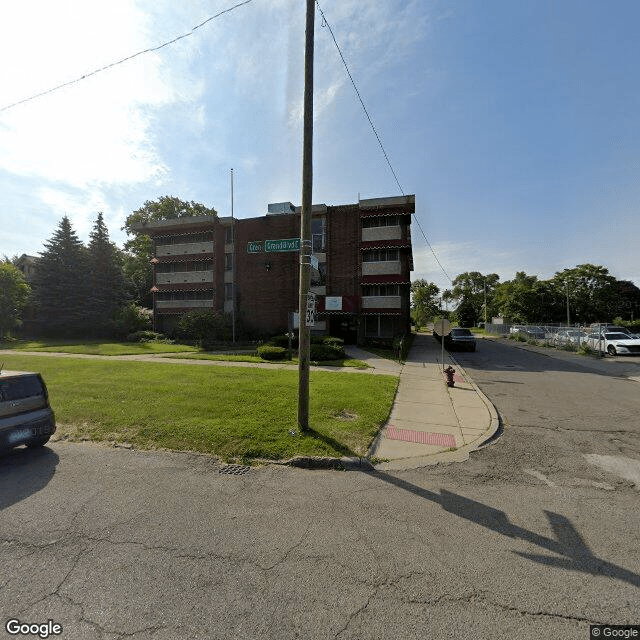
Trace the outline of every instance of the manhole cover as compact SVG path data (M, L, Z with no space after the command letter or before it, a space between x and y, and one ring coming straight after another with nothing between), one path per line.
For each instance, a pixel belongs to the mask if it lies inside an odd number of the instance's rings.
M246 473L250 470L250 466L241 465L229 464L231 465L226 465L220 468L219 471L220 474L233 475L242 475Z

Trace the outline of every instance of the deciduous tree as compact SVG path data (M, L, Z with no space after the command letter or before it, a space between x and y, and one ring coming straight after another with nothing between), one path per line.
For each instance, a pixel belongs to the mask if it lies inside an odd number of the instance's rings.
M21 271L8 260L0 263L0 339L9 336L11 331L21 325L21 314L23 309L27 303L30 291L30 287L25 280Z
M411 285L411 315L414 325L418 328L424 325L434 317L440 313L439 296L439 288L433 283L421 279L414 281Z
M154 201L146 201L143 206L132 213L127 218L123 228L127 233L129 237L124 246L125 253L124 268L125 275L133 290L137 303L148 307L152 307L152 299L149 292L153 284L153 270L150 262L153 257L153 249L152 242L149 236L134 228L146 222L193 216L217 216L216 210L192 201L188 202L172 196L162 196Z

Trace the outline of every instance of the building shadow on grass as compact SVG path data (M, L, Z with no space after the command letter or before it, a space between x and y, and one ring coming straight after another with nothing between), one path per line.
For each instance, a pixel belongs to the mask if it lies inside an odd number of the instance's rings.
M610 577L640 588L640 575L594 556L582 537L568 518L550 511L544 511L555 538L543 536L511 523L506 513L500 510L443 489L438 493L422 488L386 473L375 470L365 472L373 477L440 505L445 511L510 538L524 541L558 555L543 555L514 551L515 554L546 566L586 573L595 576Z

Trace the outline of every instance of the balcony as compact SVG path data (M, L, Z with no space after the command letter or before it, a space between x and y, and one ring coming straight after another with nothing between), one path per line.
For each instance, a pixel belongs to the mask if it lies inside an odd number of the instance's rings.
M212 240L208 242L186 243L181 244L159 245L156 248L156 257L161 257L181 255L195 255L203 253L214 253L214 244Z
M367 262L362 262L362 276L389 275L401 274L401 262L399 261L389 261Z
M402 239L401 227L397 226L371 227L362 229L362 242L370 241L397 240Z
M204 299L202 300L173 300L167 301L157 300L155 305L158 310L166 309L187 308L213 308L213 299L208 300Z
M401 296L362 296L362 309L401 309Z
M213 283L213 271L190 271L188 272L182 272L160 273L156 273L156 284L162 285L190 283Z

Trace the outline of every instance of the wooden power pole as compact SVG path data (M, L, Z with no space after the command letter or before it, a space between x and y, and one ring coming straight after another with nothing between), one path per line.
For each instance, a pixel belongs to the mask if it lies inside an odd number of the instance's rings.
M298 405L298 424L301 431L309 429L309 390L310 330L307 320L307 304L310 286L312 245L311 234L312 202L312 177L313 173L312 160L313 136L313 76L315 0L306 0L305 56L303 136L302 198L301 219L300 266L299 291L299 382Z

